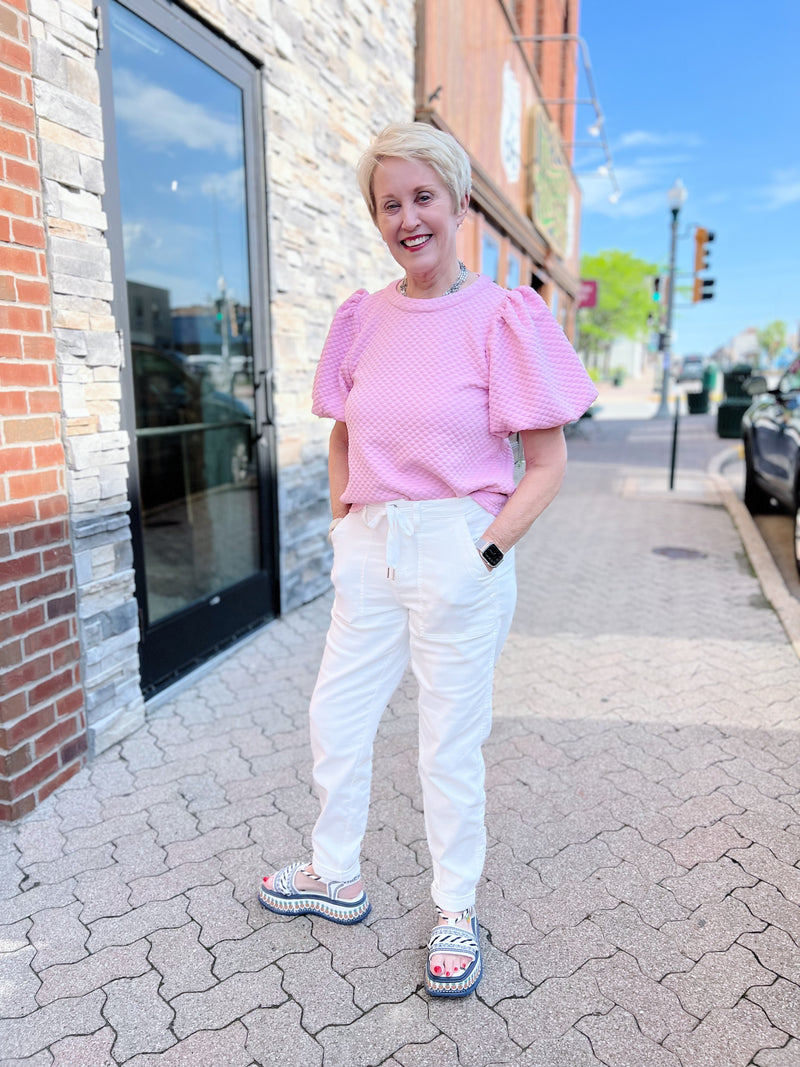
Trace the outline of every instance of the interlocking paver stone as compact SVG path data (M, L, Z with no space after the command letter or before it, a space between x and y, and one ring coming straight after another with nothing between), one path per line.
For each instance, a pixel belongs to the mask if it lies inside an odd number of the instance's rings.
M370 1003L359 1003L359 1009L354 1004L354 984L358 988L356 980L351 984L338 976L332 969L330 952L322 946L310 953L301 955L294 954L286 955L279 960L278 967L283 973L283 987L302 1008L302 1025L304 1030L313 1035L327 1025L342 1025L353 1021L361 1015L360 1007L364 1011L384 999L391 1001L405 999L412 990L407 986L402 997L392 997L390 990L388 997L377 997ZM403 970L403 960L399 959L399 970Z
M4 1020L3 1029L3 1048L5 1056L22 1059L29 1057L66 1036L92 1033L106 1025L101 1013L106 998L104 992L98 990L81 997L60 999L44 1006L36 1012L24 1018Z
M427 1003L415 994L400 1004L382 1004L363 1015L356 1021L346 1026L329 1026L316 1034L316 1039L323 1048L325 1067L376 1067L405 1044L422 1042L433 1039L439 1031L429 1020Z
M116 1037L114 1030L108 1025L90 1035L64 1038L52 1045L50 1051L53 1057L52 1061L53 1067L104 1067L113 1064L112 1048Z
M772 1026L762 1008L743 999L732 1009L713 1009L694 1031L687 1035L666 1038L664 1044L678 1055L680 1062L695 1067L718 1067L721 1063L728 1067L746 1067L756 1053L763 1049L782 1046L786 1041L786 1035Z
M757 880L742 869L740 865L725 856L713 863L699 863L688 872L675 877L664 878L662 884L683 907L694 910L703 903L720 903L734 890L755 885Z
M739 938L739 943L752 951L764 967L800 986L800 955L797 948L797 942L783 931L775 927L768 927L764 932L755 934L746 934Z
M616 1006L607 1014L590 1016L581 1020L576 1024L577 1028L590 1039L594 1053L599 1062L610 1067L630 1067L633 1063L638 1067L681 1067L681 1060L642 1033L635 1018L621 1007Z
M486 1067L491 1064L511 1062L519 1056L520 1048L509 1036L506 1020L502 1018L479 998L469 998L455 1005L445 1000L432 1000L429 1006L429 1020L457 1044L459 1059L465 1067Z
M258 1065L299 1063L306 1067L323 1067L323 1049L301 1026L301 1007L290 1000L277 1007L255 1010L244 1017L243 1021L247 1031L246 1049ZM219 1063L210 1063L207 1067L219 1067Z
M80 960L87 955L86 943L90 933L79 918L83 906L76 901L62 908L50 908L35 912L32 917L33 923L27 937L37 950L32 963L34 970L40 972L53 965L71 963Z
M24 867L26 878L23 888L49 885L62 882L89 869L109 867L112 863L113 846L108 843L94 847L73 852L56 859L36 862Z
M612 912L601 912L594 918L612 944L634 956L645 974L658 980L671 971L684 971L692 967L692 960L680 952L675 942L663 933L648 926L631 907L622 904Z
M787 900L780 891L773 886L761 882L751 888L737 889L734 896L742 901L755 916L785 931L796 943L800 943L800 911L797 906Z
M31 966L36 950L32 947L27 945L10 952L0 952L0 1019L26 1016L37 1008L36 994L40 986L40 979Z
M134 879L130 882L131 892L129 903L132 908L154 900L167 900L197 886L210 887L221 880L219 859L215 859L201 863L190 863L182 864L163 873Z
M136 834L128 834L117 839L114 851L114 859L127 879L131 881L137 878L156 875L167 870L166 850L157 844L155 831L149 829Z
M457 1047L455 1043L444 1035L440 1035L433 1040L425 1044L409 1044L398 1050L393 1057L394 1061L404 1067L460 1067Z
M242 1022L237 1021L220 1030L198 1031L161 1053L146 1053L137 1055L126 1061L126 1067L248 1067L253 1062L250 1053L246 1051L247 1030ZM267 1064L271 1060L265 1059L260 1063Z
M696 960L707 952L722 951L730 947L743 932L759 932L765 928L765 924L753 916L741 902L730 896L721 902L700 905L687 920L665 923L661 930L687 956Z
M800 1062L800 1039L792 1038L780 1049L765 1050L758 1053L752 1062L759 1067L793 1067Z
M800 1029L800 987L779 977L772 985L761 985L748 991L748 999L761 1006L771 1023L776 1027L793 1036L797 1036Z
M43 1005L65 997L78 997L104 986L113 979L138 977L150 969L147 959L148 943L142 940L129 945L107 947L88 956L75 963L51 966L41 972L42 984L37 996L38 1003Z
M605 938L601 929L597 924L587 919L575 927L555 930L534 945L523 945L511 948L510 955L519 961L522 976L536 987L548 978L567 977L576 972L587 960L614 955L614 946Z
M64 854L65 835L61 831L58 819L42 819L23 824L20 828L13 845L9 840L9 851L3 850L3 855L18 861L24 868L34 863L51 860ZM19 852L19 857L14 857L14 844Z
M235 973L259 971L289 953L307 953L318 947L319 941L312 936L310 920L281 920L269 915L260 905L254 905L259 917L264 919L263 925L246 937L231 941L224 941L214 946L213 953L215 960L212 971L218 979L224 979ZM381 962L385 957L380 953L377 958Z
M114 1047L115 1058L120 1061L140 1053L157 1053L165 1050L175 1043L175 1037L170 1028L173 1018L173 1011L158 994L160 975L154 969L145 974L131 979L123 978L111 982L106 986L107 998L103 1013L118 1035Z
M191 840L175 842L166 847L167 861L170 868L186 863L197 863L208 860L229 849L244 848L253 843L249 838L247 826L239 826L232 829L214 829Z
M583 971L567 978L549 978L538 987L525 999L505 999L496 1005L495 1010L507 1021L509 1036L524 1049L536 1041L549 1041L561 1037L583 1016L596 1013L605 1013L613 1007L613 1003L600 992L596 979Z
M759 844L752 844L749 848L732 850L730 854L731 858L740 864L750 874L775 887L790 901L796 905L800 905L800 869L791 864L778 860L769 849Z
M89 925L91 930L88 943L89 951L95 952L110 945L121 945L130 944L161 929L179 927L190 920L187 913L188 901L185 896L177 896L169 900L150 902L117 917L99 919Z
M160 929L149 935L150 948L148 956L149 961L160 973L163 979L159 993L167 1001L183 992L199 992L211 987L217 980L212 973L214 958L199 942L199 928L195 922L189 922L174 929Z
M671 989L665 988L666 980L660 983L642 973L636 961L626 953L617 952L612 958L592 960L585 968L585 972L594 976L601 992L610 1000L624 1009L633 1016L641 1032L655 1042L661 1042L668 1034L689 1031L696 1026L698 1018L688 1013L677 996Z
M515 1063L513 1067L597 1067L598 1062L593 1053L589 1040L576 1030L572 1029L559 1037L535 1039Z
M686 1009L700 1019L706 1016L713 1007L732 1008L744 994L756 986L769 986L774 980L774 974L761 966L752 952L739 945L732 945L727 951L707 953L689 972L665 976L662 984L675 991Z
M287 1000L287 995L281 988L282 973L272 964L255 973L235 974L203 992L189 992L181 994L170 1001L175 1013L174 1032L180 1039L198 1030L221 1029L256 1008L267 1006L276 1006Z

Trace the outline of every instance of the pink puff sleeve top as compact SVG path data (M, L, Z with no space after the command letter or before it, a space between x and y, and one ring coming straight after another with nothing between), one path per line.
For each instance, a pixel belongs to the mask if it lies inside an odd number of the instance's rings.
M349 446L349 480L342 499L355 507L397 499L434 499L469 496L496 515L514 489L513 457L508 437L516 431L560 426L581 416L598 395L585 369L542 299L529 287L506 291L482 275L473 284L449 296L426 300L401 296L394 283L373 295L359 289L339 308L333 321L315 377L312 410L317 415L347 422Z

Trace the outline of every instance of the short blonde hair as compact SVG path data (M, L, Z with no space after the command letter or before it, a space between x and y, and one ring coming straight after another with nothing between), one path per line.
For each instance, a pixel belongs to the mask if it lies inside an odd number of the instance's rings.
M358 164L357 171L359 186L373 221L377 224L377 213L373 188L375 170L382 160L389 157L418 161L429 165L436 173L451 194L454 214L459 211L463 197L471 192L471 168L469 158L459 143L450 135L426 123L392 123L381 131L363 154Z

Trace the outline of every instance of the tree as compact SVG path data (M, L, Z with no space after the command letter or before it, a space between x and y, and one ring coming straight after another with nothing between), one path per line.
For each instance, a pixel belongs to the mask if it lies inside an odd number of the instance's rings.
M660 272L658 266L640 259L627 252L611 249L592 255L584 255L581 260L581 278L597 280L598 286L597 307L580 309L578 315L579 347L585 355L587 366L598 367L602 356L603 363L602 370L607 374L611 346L616 338L623 337L638 339L647 334L648 318L655 308L652 299L652 278Z
M780 320L775 320L762 329L757 331L757 341L759 348L767 357L767 365L771 364L777 355L786 344L786 338L787 330L786 323Z

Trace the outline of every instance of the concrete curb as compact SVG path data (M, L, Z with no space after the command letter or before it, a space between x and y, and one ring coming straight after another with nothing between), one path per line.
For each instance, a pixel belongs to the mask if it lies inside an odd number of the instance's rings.
M722 452L709 463L707 471L734 523L764 595L776 612L786 632L795 654L800 658L800 603L790 594L766 544L758 528L746 507L733 490L728 480L722 472L725 466L735 458L739 458L738 447L731 447Z

